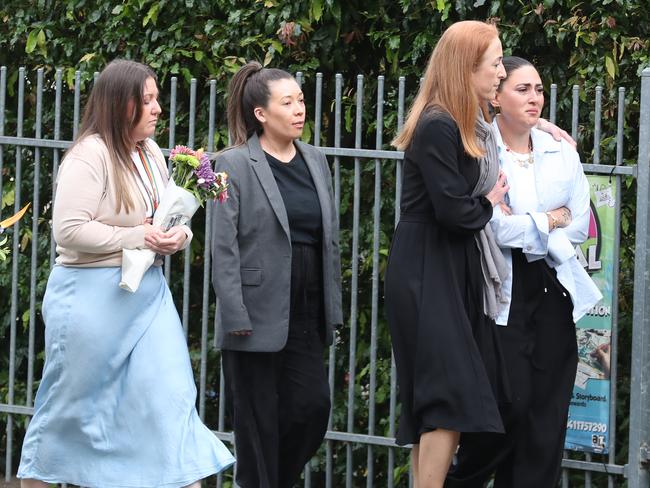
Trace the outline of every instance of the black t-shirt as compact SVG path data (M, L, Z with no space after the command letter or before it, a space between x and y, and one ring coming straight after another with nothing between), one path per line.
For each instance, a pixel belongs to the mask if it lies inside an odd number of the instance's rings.
M320 244L322 235L322 221L321 210L315 186L308 168L300 152L296 151L295 155L291 161L285 163L265 152L266 157L268 161L283 199L288 219L292 243L315 245Z

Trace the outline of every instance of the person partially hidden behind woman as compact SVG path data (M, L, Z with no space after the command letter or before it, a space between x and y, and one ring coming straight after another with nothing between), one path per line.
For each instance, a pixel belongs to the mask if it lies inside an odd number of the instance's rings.
M87 487L117 488L200 487L200 480L228 467L235 461L227 449L200 420L195 408L196 390L184 334L158 259L145 275L136 294L120 289L122 248L148 248L162 255L171 255L188 245L192 234L187 227L174 227L166 232L149 224L168 178L165 160L158 146L151 139L161 112L155 75L148 67L135 62L119 60L111 62L98 77L86 106L79 136L67 152L60 168L53 210L53 236L57 243L58 258L49 278L42 307L45 326L45 367L35 401L35 411L25 436L18 475L22 487L39 488L58 482Z
M393 143L399 149L405 150L400 220L393 239L385 278L385 306L396 364L401 408L397 440L400 445L413 444L412 461L415 486L419 488L442 488L459 438L468 433L503 433L504 429L497 405L509 399L506 366L500 348L494 319L497 315L501 284L509 271L488 224L509 188L506 177L499 169L498 151L492 126L486 122L489 101L493 99L500 82L506 75L502 63L502 48L496 26L482 22L464 21L452 25L443 33L432 54L423 80L403 130ZM563 136L563 132L544 121L545 129Z
M496 130L501 166L510 184L506 205L497 206L490 223L512 273L503 285L504 302L496 319L500 342L507 366L511 403L500 406L506 432L505 436L483 435L466 436L461 439L457 465L451 470L446 487L480 488L496 472L494 488L553 488L559 479L568 412L577 368L577 349L575 323L603 297L576 257L575 246L587 240L590 206L589 188L577 151L565 141L559 142L536 128L544 103L543 86L539 74L531 63L519 57L506 57L503 61L507 76L501 83L493 102L499 113L492 124Z
M305 119L303 92L291 75L282 70L263 68L258 62L249 62L234 75L229 89L228 122L233 146L217 156L216 168L229 174L229 200L213 208L212 279L217 298L217 341L222 353L223 372L232 403L237 460L236 479L241 488L289 488L296 483L306 462L314 455L325 435L330 409L329 387L323 357L324 347L332 342L334 327L342 323L338 231L338 215L334 205L329 168L325 156L315 148L296 139L301 136Z

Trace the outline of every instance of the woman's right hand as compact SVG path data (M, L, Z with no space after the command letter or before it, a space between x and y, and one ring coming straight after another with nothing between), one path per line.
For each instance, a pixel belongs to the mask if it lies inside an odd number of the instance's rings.
M187 238L186 234L182 227L176 226L167 231L163 231L160 227L153 226L147 221L144 222L144 233L145 247L161 255L170 255L180 250L183 246Z
M500 170L498 178L492 190L487 194L485 196L492 204L493 207L503 201L505 195L509 190L509 186L505 173Z
M567 227L571 223L572 219L572 214L570 209L564 206L554 210L546 212L549 222L549 229L552 230L556 228L562 228Z

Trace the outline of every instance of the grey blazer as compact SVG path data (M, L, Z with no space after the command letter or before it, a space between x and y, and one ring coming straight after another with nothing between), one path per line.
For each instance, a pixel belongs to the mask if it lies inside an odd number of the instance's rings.
M227 149L218 155L215 164L216 171L226 171L229 177L229 198L223 203L214 203L212 210L212 282L217 298L216 319L218 348L228 350L270 352L280 351L286 344L289 322L291 267L292 253L288 220L282 197L257 136L253 135L244 145ZM295 142L304 159L313 179L321 207L323 236L322 253L326 344L331 345L334 327L342 323L339 244L338 239L338 216L334 205L329 167L325 156L311 145ZM228 332L251 329L252 335L233 335Z

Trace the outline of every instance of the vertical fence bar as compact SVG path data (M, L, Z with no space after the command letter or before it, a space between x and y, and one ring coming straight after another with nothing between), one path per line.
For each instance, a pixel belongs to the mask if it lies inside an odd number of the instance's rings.
M190 270L191 246L187 246L183 253L183 290L182 313L182 323L186 339L188 338L189 318L189 305L190 283ZM193 148L195 143L195 130L196 108L196 100L197 80L193 77L190 82L190 95L189 118L189 123L188 146ZM185 224L191 228L191 220Z
M37 146L34 149L34 162L32 212L32 229L31 248L30 281L29 323L28 330L28 365L26 392L26 405L31 407L33 398L34 354L34 350L36 315L36 290L38 255L38 226L40 207L40 164L41 148ZM35 139L42 139L42 108L43 86L43 68L38 68L37 73L36 110L35 129Z
M557 84L552 83L550 87L550 97L549 120L550 122L555 124L557 119ZM562 472L561 481L562 488L568 488L568 471L566 468L562 468ZM567 450L563 452L563 457L566 458L567 454Z
M397 389L395 360L391 349L390 386L389 409L389 437L395 438L395 423L397 400ZM394 228L398 225L400 213L400 202L402 182L402 172L403 160L397 160L395 177L396 181L395 189L394 218ZM397 133L399 134L403 128L405 107L405 76L400 76L398 82L398 102L397 125ZM393 488L394 484L395 448L389 446L388 453L388 461L387 488Z
M614 279L612 293L612 327L610 339L611 343L610 370L610 406L609 423L610 427L608 452L608 462L613 465L616 460L616 441L617 387L618 331L618 307L619 279ZM619 272L621 229L622 188L620 175L616 175L614 182L616 195L615 208L613 276L618 278ZM620 166L623 161L625 101L625 88L619 88L618 95L617 129L616 144L616 166ZM614 488L616 479L611 473L608 477L608 488Z
M594 141L592 163L595 164L600 164L600 153L601 131L602 107L602 86L596 86L595 91L594 123ZM591 471L585 471L585 488L592 488L592 475ZM585 453L585 459L588 463L592 461L592 457L591 453Z
M320 145L321 110L321 101L322 77L322 73L317 73L316 78L315 99L314 122L314 146ZM304 484L305 488L311 488L311 463L309 459L305 465L303 470L304 474ZM300 71L297 75L297 81L302 89L302 74Z
M640 112L636 214L636 228L633 317L630 411L629 430L628 488L647 488L650 484L650 475L648 464L650 460L650 368L650 275L648 271L650 264L650 250L648 246L650 238L650 212L648 206L648 197L650 190L650 68L645 68L641 75L641 93Z
M75 73L74 96L74 101L73 124L73 140L75 140L77 136L79 128L80 114L80 102L81 80L81 73L78 69Z
M557 86L554 82L551 85L551 98L549 120L555 124L557 120ZM562 488L569 488L569 470L565 468L562 468ZM566 458L568 452L564 451L563 457Z
M304 473L304 487L306 488L310 488L311 484L311 476L310 461L308 461L305 466Z
M200 397L199 402L199 415L203 421L205 417L205 405L207 374L208 329L208 318L210 293L211 249L211 218L212 206L211 202L206 202L205 207L205 228L203 262L203 276L201 330L201 351L199 393ZM214 140L216 109L216 80L210 80L210 90L208 124L208 133L207 152L212 152L214 148Z
M375 166L373 224L373 233L371 307L370 369L369 388L368 423L368 434L372 436L375 432L376 386L377 352L377 340L379 293L379 257L380 235L381 201L381 160L375 159ZM378 76L377 95L376 136L376 149L380 150L383 144L384 102L384 76ZM367 451L367 488L372 488L374 481L374 467L373 446L369 443Z
M303 73L299 71L298 71L295 76L295 79L300 88L302 89L303 81Z
M594 124L594 137L593 160L593 164L600 164L600 154L601 132L602 106L602 86L596 86L595 93L595 101Z
M335 148L341 148L341 126L342 104L342 74L336 74L335 79L335 134L334 138ZM340 156L334 156L334 188L335 204L337 212L340 212Z
M177 100L177 77L172 77L170 81L170 105L168 147L170 149L174 148L175 142L176 118ZM164 273L166 281L170 284L171 274L171 256L165 256L164 263ZM171 175L171 160L168 163L168 170Z
M573 85L572 94L572 136L577 143L578 137L579 110L579 85Z
M220 358L219 390L218 415L218 432L225 432L225 402L226 404L225 395L225 382L223 374L223 369ZM217 477L217 488L221 488L223 481L223 474L219 473Z
M557 106L557 84L553 83L550 87L549 122L556 124Z
M1 66L0 69L0 136L4 136L5 116L6 90L6 83L7 79L6 76L7 70L5 66ZM4 146L0 144L0 200L3 194L3 179L4 153ZM2 209L0 207L0 215Z
M12 271L10 318L9 366L8 379L8 389L7 400L9 405L13 405L15 401L16 332L16 326L18 311L18 275L20 232L20 220L13 225ZM24 107L25 68L20 66L18 80L18 97L16 137L23 137ZM21 148L17 146L15 158L16 163L15 174L14 213L19 212L21 205L22 163L22 153ZM8 413L6 428L7 445L5 464L5 471L6 481L10 479L12 468L13 430L13 415Z
M333 411L335 399L335 361L337 344L340 331L335 331L333 342L329 349L328 373L328 377L330 392L330 397L332 401L328 423L328 431L331 431L333 427ZM334 145L336 148L340 147L341 137L341 109L342 77L339 73L335 75L335 102L334 127L335 131L334 138ZM326 440L326 455L325 482L326 488L333 488L333 442L330 440ZM339 156L334 156L334 197L337 216L340 216L340 165Z
M321 129L322 119L322 87L323 73L316 73L316 87L315 104L314 127L314 146L320 146Z
M357 322L358 314L357 305L359 262L360 188L361 181L360 176L360 159L354 157L354 185L353 208L353 232L352 255L351 299L350 335L348 381L347 432L352 433L354 429L354 419L356 362ZM355 140L355 148L360 149L362 141L363 90L363 75L357 75L356 115ZM349 441L346 445L346 488L353 488L353 452L352 445Z
M57 68L55 75L55 109L54 132L54 141L60 140L61 118L62 84L62 76L63 72L61 68ZM59 149L53 149L52 183L51 204L50 209L52 210L54 202L56 190L56 183L60 159L60 153ZM56 251L56 244L53 236L50 232L50 255L49 260L50 268L54 266Z
M6 88L6 80L7 82L6 74L7 70L5 66L1 66L0 69L0 136L4 136L5 116ZM3 182L2 178L4 162L4 147L0 144L0 202L3 194ZM10 479L10 459L6 461L5 480L7 483ZM7 436L6 445L6 453L10 453L9 445L8 444L9 439ZM2 210L0 204L0 216Z
M168 147L170 149L174 148L175 142L176 120L177 100L177 77L172 77L170 81L170 99L169 122ZM169 162L169 168L171 171L171 162Z
M577 143L578 137L579 109L579 85L573 85L572 90L572 123L571 136ZM563 469L563 486L568 486L568 471ZM585 472L585 487L590 486L590 479L591 475L589 472ZM591 459L590 458L590 454L586 454L587 460ZM566 450L565 452L565 458L566 456Z

